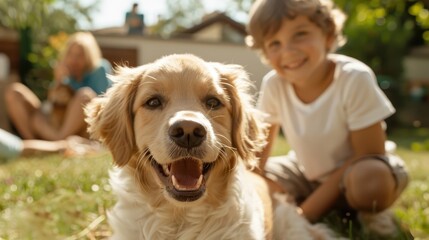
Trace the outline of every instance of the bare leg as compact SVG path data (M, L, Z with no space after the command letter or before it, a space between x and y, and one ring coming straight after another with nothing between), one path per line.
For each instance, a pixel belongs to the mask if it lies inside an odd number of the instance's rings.
M65 156L72 156L83 155L96 152L101 150L100 145L88 139L77 136L71 136L64 140L53 141L39 140L22 140L22 151L20 155L23 157L28 157L33 156L39 154L57 154L59 153Z
M60 131L61 135L65 137L72 135L78 135L82 132L86 133L87 124L85 121L85 117L84 108L91 100L98 95L90 88L82 88L77 92L75 97L68 108L67 111L64 123Z
M33 140L23 140L23 152L22 150L21 156L25 157L32 156L36 154L40 154L57 153L64 151L68 148L68 144L66 140L55 141Z
M351 207L356 208L359 212L359 219L364 227L368 230L376 233L380 235L391 236L397 234L397 227L394 220L394 217L388 209L398 196L394 177L389 166L383 162L379 160L368 158L368 159L359 161L350 169L349 173L345 175L344 181L346 189L346 197Z
M40 115L36 116L33 120L33 126L38 134L44 139L49 140L61 140L66 138L72 135L77 135L81 132L86 128L86 124L84 120L85 117L83 108L90 100L96 97L96 93L92 89L84 87L78 90L68 106L64 122L59 131L55 130L52 125L51 127L44 117Z
M381 161L369 159L359 161L352 166L348 174L345 175L344 183L345 183L346 190L345 195L350 206L360 211L373 212L371 213L382 211L392 205L396 198L395 191L395 179L388 165Z
M37 137L32 127L31 122L32 115L36 112L38 112L41 106L41 102L33 92L21 83L13 83L6 89L5 96L6 108L11 119L18 131L21 136L25 139L33 139Z
M56 136L58 132L50 123L46 116L39 112L36 112L32 117L31 121L32 123L32 127L35 131L36 134L43 140L55 141L56 140L60 140L62 139L57 139Z

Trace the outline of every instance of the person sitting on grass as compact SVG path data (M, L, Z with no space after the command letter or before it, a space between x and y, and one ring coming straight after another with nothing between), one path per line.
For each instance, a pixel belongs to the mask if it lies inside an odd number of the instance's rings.
M74 156L87 154L98 151L100 147L96 142L77 136L71 136L64 140L51 141L32 139L24 140L0 128L0 161L9 160L21 157L30 157L49 154L62 154L65 156Z
M259 51L262 60L274 69L264 77L258 101L258 108L265 113L266 121L270 124L268 142L260 157L260 168L256 171L268 179L273 191L287 193L297 203L299 212L312 222L318 221L330 211L336 209L357 213L365 226L372 226L377 233L389 235L396 231L396 225L387 210L402 193L408 182L408 175L402 159L394 154L395 144L386 142L385 125L384 120L395 112L394 107L378 86L374 73L367 65L351 57L331 53L343 43L342 28L346 16L329 0L256 0L250 12L250 19L247 27L249 35L246 40L250 47ZM273 142L281 128L292 149L286 156L269 157ZM382 219L381 225L370 224Z
M42 111L42 103L30 89L24 85L17 82L12 84L6 89L5 98L6 108L12 123L20 136L24 139L59 140L65 140L68 136L77 135L86 136L86 124L84 120L84 115L83 108L91 99L104 92L111 86L111 82L107 77L107 73L110 73L111 69L110 63L102 58L100 49L95 39L91 33L83 32L77 32L69 37L64 50L60 55L59 60L54 69L54 87L59 84L64 84L70 87L75 92L67 107L65 114L64 121L58 130L49 122L47 117Z

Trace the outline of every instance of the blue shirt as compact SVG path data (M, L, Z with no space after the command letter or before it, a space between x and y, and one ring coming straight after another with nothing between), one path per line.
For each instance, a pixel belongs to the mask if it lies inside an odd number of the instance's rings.
M112 85L112 81L106 75L111 73L111 64L107 60L103 59L101 62L100 66L96 68L92 71L85 74L82 81L76 81L73 77L69 77L64 80L64 83L71 87L75 91L83 87L90 87L98 95L105 92Z
M143 34L144 30L144 15L142 14L127 12L126 15L126 22L128 26L128 34ZM130 26L129 21L135 21L136 19L139 23L139 24L135 26L131 24Z

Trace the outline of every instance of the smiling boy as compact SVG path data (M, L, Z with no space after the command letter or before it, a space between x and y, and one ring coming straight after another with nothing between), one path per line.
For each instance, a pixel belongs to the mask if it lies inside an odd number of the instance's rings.
M339 208L357 212L366 226L374 226L371 222L383 220L381 225L372 230L382 234L394 234L395 224L387 210L399 196L408 183L408 176L402 160L394 154L395 144L386 140L384 120L396 111L388 99L378 86L373 71L363 63L353 58L333 53L344 41L341 31L346 16L335 7L330 0L257 0L250 11L248 46L259 51L263 61L273 68L263 79L258 106L266 115L266 121L271 125L268 138L268 143L261 155L259 172L272 181L273 191L285 192L295 200L299 207L299 211L310 221L316 221L333 209ZM281 128L292 149L286 156L270 157L271 146Z

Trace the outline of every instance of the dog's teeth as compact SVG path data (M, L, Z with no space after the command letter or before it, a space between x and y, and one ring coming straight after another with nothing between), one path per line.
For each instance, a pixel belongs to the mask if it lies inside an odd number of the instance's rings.
M168 165L162 165L164 173L168 176L169 174L170 176L170 170Z
M189 187L180 185L177 180L175 176L173 174L172 177L172 182L174 187L178 190L184 191L189 190L194 190L199 189L202 184L203 179L203 175L200 175L200 176L195 186Z
M180 186L177 181L176 177L173 175L172 176L172 181L173 185L175 188L180 190Z
M197 183L197 187L198 189L201 185L203 180L203 175L200 175L200 176Z

